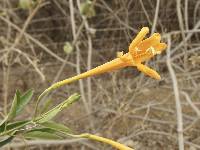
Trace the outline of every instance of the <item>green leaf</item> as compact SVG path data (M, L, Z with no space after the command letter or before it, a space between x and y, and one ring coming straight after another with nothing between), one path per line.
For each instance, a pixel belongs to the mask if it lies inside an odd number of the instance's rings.
M86 0L85 2L81 3L80 8L80 10L81 14L85 16L86 17L90 18L95 16L96 14L95 10L94 5L91 1L92 0Z
M0 147L1 147L9 143L13 140L14 136L11 136L1 141L0 142Z
M6 129L7 130L17 129L22 127L26 125L30 120L26 120L22 121L18 121L11 123L7 124Z
M0 121L0 126L2 126L6 121L8 117L7 115L3 120Z
M56 134L56 131L52 130L48 128L39 128L41 129L36 129L29 131L26 133L24 133L24 137L28 139L63 139L63 137Z
M47 99L44 104L44 105L40 110L40 114L45 112L49 110L48 109L52 106L52 99Z
M7 115L1 122L0 125L0 133L4 132L6 128L6 121L8 117Z
M17 105L19 104L20 98L20 92L17 90L15 94L14 99L12 103L11 108L8 114L8 119L6 120L11 120L16 116L17 110Z
M31 129L30 131L26 132L26 133L38 131L42 132L55 133L56 133L56 131L49 128L44 127L46 128L41 128Z
M55 108L51 110L46 113L42 114L38 119L36 117L36 122L39 123L43 123L48 121L55 117L61 110L60 109L55 107Z
M69 128L62 124L61 124L54 122L47 122L39 124L41 125L48 128L52 129L56 131L66 133L70 133L71 131Z
M31 99L33 95L33 90L31 89L29 90L24 94L21 96L20 97L20 101L18 105L17 106L17 112L15 113L19 114L28 103Z
M67 54L69 54L73 51L73 47L70 42L66 42L63 48L64 52Z
M40 116L35 119L35 122L39 123L43 123L48 121L55 117L57 114L65 108L66 108L76 101L79 100L80 96L79 94L73 94L73 95L69 97L69 98L58 105L52 109L45 113L40 115Z
M19 121L11 123L9 123L5 122L0 128L0 136L5 135L14 135L18 130L19 132L19 129L25 126L30 123L30 120L25 120L23 121Z
M28 103L31 99L33 95L33 90L29 90L24 94L21 96L20 92L17 90L15 94L14 99L12 103L11 108L8 114L8 119L6 120L10 120L9 121L15 118L17 114L18 115Z

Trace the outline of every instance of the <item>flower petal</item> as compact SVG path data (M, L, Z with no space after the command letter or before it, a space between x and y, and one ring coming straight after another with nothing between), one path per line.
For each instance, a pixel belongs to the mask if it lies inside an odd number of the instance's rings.
M147 27L143 27L136 37L134 39L129 46L129 51L132 55L134 52L135 48L143 39L149 31L149 28Z
M164 43L160 43L156 45L153 47L157 50L155 51L159 51L162 52L165 48L166 50L167 45Z
M147 51L145 50L152 46L157 45L159 42L160 44L161 37L159 33L154 33L152 36L144 40L137 46L139 50L140 48L141 52Z
M153 78L156 78L154 79L160 80L161 78L159 74L154 70L142 64L137 64L137 69L146 74Z

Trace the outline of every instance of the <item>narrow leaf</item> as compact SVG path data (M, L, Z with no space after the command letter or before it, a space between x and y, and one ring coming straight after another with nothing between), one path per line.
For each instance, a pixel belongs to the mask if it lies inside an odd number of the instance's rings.
M66 108L72 104L73 102L77 101L80 97L80 95L76 94L74 94L71 96L66 100L55 107L47 112L43 114L34 120L38 123L43 123L48 121L55 117L57 114L65 108Z
M69 128L62 124L61 124L54 122L50 121L52 122L49 121L49 122L42 123L41 125L48 128L52 129L56 131L66 133L70 133L71 131Z
M62 137L56 134L56 131L46 128L42 128L40 129L35 129L28 132L24 134L24 137L28 139L63 139Z
M9 135L13 134L14 135L18 130L19 129L23 127L30 122L28 121L30 120L27 120L23 121L19 121L12 123L5 124L7 123L5 123L4 127L3 124L0 128L0 136L1 134L6 135L4 134Z
M20 92L17 90L15 94L14 99L11 106L10 110L8 114L8 119L6 120L11 120L16 116L17 108L18 103L19 105L20 97Z
M40 114L45 112L49 110L48 109L52 106L52 99L47 99L45 102L43 107L41 108L40 113Z
M17 106L17 112L15 113L19 114L28 103L31 99L33 95L33 90L31 89L27 91L24 95L20 96L20 100L18 105Z
M1 121L0 126L0 133L4 132L6 127L6 121L8 118L8 116L7 116Z
M39 123L43 123L48 121L55 117L61 110L60 111L57 107L57 109L53 109L49 111L48 112L41 115L39 119L36 119L36 122Z
M0 142L0 147L1 147L9 143L13 140L14 136L11 136L1 141Z
M33 95L33 90L28 90L25 94L21 95L19 91L17 90L15 94L14 99L11 106L10 110L8 114L8 119L6 120L10 120L9 121L15 118L17 114L18 115L28 103L31 99Z
M12 123L7 124L6 130L11 130L21 128L27 124L30 120L25 120L23 121L19 121Z

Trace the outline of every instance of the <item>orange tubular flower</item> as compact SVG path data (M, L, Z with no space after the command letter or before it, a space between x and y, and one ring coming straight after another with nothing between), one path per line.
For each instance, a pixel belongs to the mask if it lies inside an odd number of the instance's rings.
M42 97L49 92L62 86L78 80L81 79L103 73L112 71L123 68L129 66L133 66L137 68L137 69L153 78L157 79L161 79L160 75L157 72L143 64L142 63L150 59L154 56L161 53L166 47L167 45L164 43L160 43L161 38L159 33L155 33L150 37L144 40L143 40L146 35L149 31L150 30L146 27L145 27L141 29L141 30L135 38L130 44L128 53L124 54L121 52L118 53L118 58L90 70L83 73L56 83L52 85L43 92L39 97L36 104L35 112L35 116L36 116L38 107L38 105ZM109 144L120 150L132 150L132 149L117 142L112 141L112 140L101 137L95 135L87 134L83 134L77 137L79 137L88 138Z
M130 44L128 53L124 54L121 52L118 53L118 58L115 59L97 67L81 74L75 76L56 83L51 86L42 93L40 97L41 97L46 93L52 90L74 81L88 77L107 72L120 69L128 66L132 66L137 67L137 69L153 78L160 80L161 78L159 74L154 70L142 64L144 62L148 60L154 56L161 53L166 47L167 45L164 43L160 43L160 41L161 37L159 33L155 33L150 37L144 40L143 40L146 35L149 31L149 27L143 27L136 37L135 38Z

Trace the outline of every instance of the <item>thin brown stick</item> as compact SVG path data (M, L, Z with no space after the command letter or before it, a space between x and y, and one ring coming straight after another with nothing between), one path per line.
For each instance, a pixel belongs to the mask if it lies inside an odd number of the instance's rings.
M182 113L182 109L180 99L178 85L177 79L174 71L171 64L170 55L171 42L171 38L169 35L168 40L167 57L167 64L169 71L172 80L174 93L175 97L176 108L177 116L177 124L178 140L179 150L184 150L184 145L183 128L183 124Z
M71 0L69 0L70 11L71 23L73 38L77 37L76 36L76 27L74 13L74 8L73 1ZM83 100L84 106L86 110L87 113L90 114L90 110L88 104L86 100L85 92L83 82L82 80L79 80L79 84L82 98ZM80 50L78 44L75 45L76 51L76 68L77 74L80 74L81 73L80 66Z

